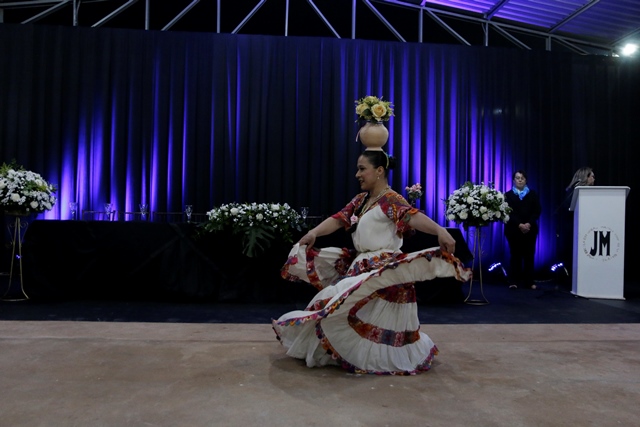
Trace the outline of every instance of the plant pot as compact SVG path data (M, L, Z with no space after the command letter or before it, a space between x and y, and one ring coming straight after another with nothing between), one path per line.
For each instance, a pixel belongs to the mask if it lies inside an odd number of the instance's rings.
M358 137L362 143L367 147L367 150L375 150L382 151L382 147L387 143L389 135L389 131L382 122L373 121L375 122L368 122L358 131Z

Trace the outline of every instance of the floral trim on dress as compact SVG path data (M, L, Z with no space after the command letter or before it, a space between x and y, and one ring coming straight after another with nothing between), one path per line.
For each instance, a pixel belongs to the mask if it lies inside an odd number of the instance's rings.
M434 257L439 258L448 263L458 267L454 269L455 273L455 278L460 281L464 281L471 280L472 272L467 268L456 258L451 254L442 252L439 248L435 250L425 251L421 253L416 257L410 261L406 260L408 254L400 253L377 271L369 277L375 277L381 275L385 270L397 268L401 263L412 262L421 257L431 261ZM321 317L325 317L330 314L341 305L348 296L360 287L363 281L354 285L337 300L329 306L325 306L321 311L316 312L312 312L308 315L290 319L280 322L276 322L276 324L284 326L300 324L310 320L315 320ZM460 271L464 271L469 274L469 278L464 278L460 275ZM307 310L312 310L308 306Z
M400 284L377 290L376 295L381 299L391 302L403 304L409 303L413 303L417 302L416 290L413 282L411 283Z
M422 372L428 371L431 367L434 358L439 352L435 345L431 348L425 360L418 364L414 370L408 371L381 371L361 369L344 360L334 348L324 334L322 329L321 322L316 322L316 335L320 341L321 344L331 358L339 362L343 369L351 373L362 374L391 375L397 375L402 376L415 375Z
M402 195L392 190L384 194L374 205L378 204L385 214L397 227L397 232L399 237L411 235L416 232L409 224L411 217L420 211L416 208L411 206ZM364 192L355 196L343 209L331 216L333 218L339 221L347 230L353 226L352 216L356 213L365 202L368 193Z
M349 269L357 255L356 249L342 248L342 255L335 261L334 265L335 269L339 276L335 283L341 280L345 277L349 275Z
M308 247L306 253L306 273L310 284L320 291L325 288L317 272L315 264L315 258L319 255L320 249L313 247ZM349 267L355 257L356 251L352 249L342 248L342 253L338 259L334 262L334 267L339 276L336 281L340 280L346 276ZM289 273L289 266L298 264L298 257L294 255L289 257L281 269L280 274L283 279L294 282L304 281L297 276Z
M417 342L420 338L419 329L412 331L396 331L379 327L363 321L357 316L357 312L365 305L372 300L378 298L391 301L402 304L416 302L416 296L415 289L412 283L392 286L382 289L363 299L357 302L351 309L348 316L348 322L354 331L363 338L378 344L382 344L396 347L400 347Z
M371 257L358 260L348 271L346 276L356 276L362 273L368 272L385 266L396 259L396 254L392 252L381 252L381 253Z
M396 225L398 237L415 234L415 230L408 224L412 216L419 212L419 210L409 204L403 196L395 192L387 192L378 202L382 210L389 219Z
M358 194L343 208L338 212L332 215L331 217L339 221L343 226L347 230L358 222L353 223L352 218L355 214L355 212L359 210L365 202L368 192L364 192Z

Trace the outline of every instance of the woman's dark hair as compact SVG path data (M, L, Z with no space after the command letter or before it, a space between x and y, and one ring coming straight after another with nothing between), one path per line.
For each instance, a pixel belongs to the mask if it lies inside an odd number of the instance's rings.
M520 173L525 179L525 180L527 179L527 175L525 171L520 169L515 171L512 176L512 179L515 180L515 178L516 174Z
M393 157L387 155L384 151L380 150L365 150L361 155L367 158L367 159L373 166L375 168L382 166L384 170L385 177L388 177L388 171L395 167L396 159Z

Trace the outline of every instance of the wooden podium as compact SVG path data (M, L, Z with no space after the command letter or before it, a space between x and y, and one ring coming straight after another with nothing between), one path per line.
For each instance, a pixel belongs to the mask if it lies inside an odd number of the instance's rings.
M569 210L574 212L573 243L572 293L581 297L605 299L623 299L624 281L625 219L625 211L626 199L630 188L625 186L578 186L574 190Z

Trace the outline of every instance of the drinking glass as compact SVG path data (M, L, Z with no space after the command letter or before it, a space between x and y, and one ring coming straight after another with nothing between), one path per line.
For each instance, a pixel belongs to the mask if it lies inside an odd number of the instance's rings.
M193 208L192 205L185 205L185 212L187 216L187 221L190 222L191 222L191 216L193 212Z
M139 206L141 214L141 218L142 220L146 220L146 215L147 217L149 207L148 204L144 203L140 203Z
M111 218L113 207L112 203L105 203L104 205L104 209L106 213L105 220L110 221L111 219Z
M76 214L78 206L78 203L76 202L69 202L69 207L71 211L71 219L74 220L76 219Z
M303 219L305 222L308 215L309 209L308 207L301 207L300 209L300 213Z

